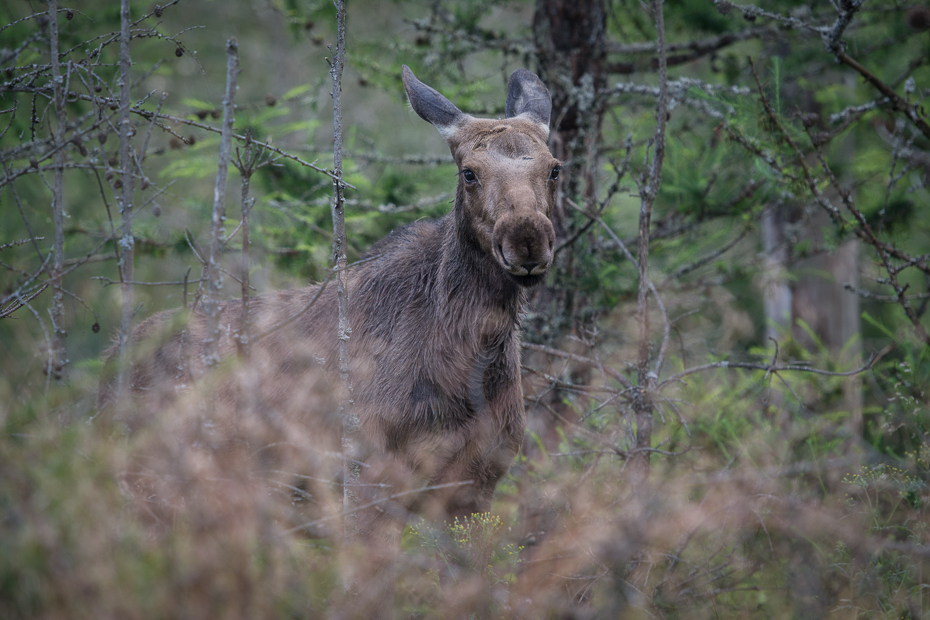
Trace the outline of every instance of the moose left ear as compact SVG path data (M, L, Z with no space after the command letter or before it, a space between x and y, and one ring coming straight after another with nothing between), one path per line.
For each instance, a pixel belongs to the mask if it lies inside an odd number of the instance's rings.
M454 137L459 127L470 120L470 116L462 112L444 96L434 89L419 81L407 65L402 66L402 80L412 108L420 117L434 125L443 137L448 141Z
M524 115L539 125L548 137L551 109L551 97L549 91L540 79L533 73L525 69L519 69L513 72L509 80L505 112L507 118Z

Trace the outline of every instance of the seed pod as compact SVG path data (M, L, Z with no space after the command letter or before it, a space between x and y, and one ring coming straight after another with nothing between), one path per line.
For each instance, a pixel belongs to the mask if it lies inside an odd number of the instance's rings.
M66 12L66 19L69 21L73 19L74 15L74 11L70 9L69 8Z
M108 137L109 133L104 127L99 127L97 134L97 139L100 144L104 145Z
M814 113L807 113L801 115L801 120L804 127L809 129L818 123L820 119L818 114Z
M175 51L176 58L177 57L182 57L184 54L183 50L179 47L177 47Z
M72 140L72 143L77 147L79 151L82 156L87 156L87 150L82 141L79 137L75 136Z
M160 5L156 5L154 8L154 13L156 17L161 17L163 13L164 8Z
M99 333L100 329L101 329L99 323L95 322L92 326L91 328L93 333Z
M152 207L152 213L154 217L160 217L160 216L162 212L160 205L158 203L154 203Z
M34 157L30 157L30 166L35 169L38 169L39 165L37 159Z
M827 143L831 137L831 133L824 131L814 132L810 135L812 143L815 147L820 147Z
M271 107L275 105L276 105L277 101L275 97L271 94L267 94L265 97L265 102L267 106Z
M143 177L140 183L140 189L143 190L147 189L150 185L150 181L147 177Z

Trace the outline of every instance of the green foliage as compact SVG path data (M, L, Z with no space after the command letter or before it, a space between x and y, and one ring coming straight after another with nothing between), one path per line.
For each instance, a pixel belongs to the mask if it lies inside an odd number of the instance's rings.
M867 80L826 51L821 32L762 17L723 1L681 0L664 3L671 81L683 80L669 111L662 178L653 210L648 272L664 304L661 313L651 296L647 371L656 371L649 485L638 486L631 471L639 426L632 403L639 387L638 270L597 223L566 207L566 237L546 289L530 291L533 304L523 321L524 341L544 342L574 357L523 351L529 429L523 451L498 489L494 509L433 529L424 522L408 529L398 567L398 607L413 617L655 617L682 618L927 617L930 453L930 350L896 301L882 257L862 241L864 228L844 201L844 191L882 244L920 325L928 326L926 261L930 240L926 137ZM118 322L120 299L113 233L119 226L116 109L89 99L118 95L118 7L111 1L59 18L63 66L73 92L65 107L75 140L65 144L64 237L68 372L61 383L47 377L48 289L0 324L0 617L326 617L341 586L336 539L316 540L281 534L287 522L267 488L228 522L182 483L205 489L221 477L192 467L177 478L156 474L146 440L97 415L92 406L102 357ZM236 32L244 67L237 96L235 131L293 156L265 150L251 179L250 272L256 293L326 278L331 259L331 179L293 159L332 167L328 53L335 12L330 1L281 0L266 5L215 1L174 4L135 26L132 97L150 114L169 91L135 180L135 282L175 281L175 285L135 288L135 321L195 299L212 204L223 87L222 42ZM502 85L517 66L550 71L545 80L573 103L585 94L537 54L548 41L533 32L534 1L456 0L436 3L349 3L349 62L344 87L347 180L354 185L347 213L351 262L392 229L417 219L447 214L456 174L441 138L405 107L398 77L403 63L469 113L503 116ZM582 115L602 115L566 144L564 196L602 219L635 255L641 189L653 159L655 96L611 91L618 83L655 87L654 52L629 50L655 41L654 22L639 0L607 1L603 89ZM43 283L54 236L51 206L53 108L47 26L30 17L0 30L0 154L8 182L0 190L0 291L8 296L34 274ZM831 343L822 325L799 315L770 342L765 292L771 278L762 215L776 205L785 217L783 246L792 264L831 256L850 239L860 239L858 277L828 283L864 289L859 337ZM843 40L845 50L922 113L930 71L922 8L878 3L856 13ZM829 29L838 17L834 4L779 0L759 8ZM171 519L163 519L164 497L134 493L126 479L144 471L183 497ZM230 165L225 235L240 229L241 174ZM0 27L28 14L28 3L0 7ZM224 266L238 276L239 233L227 245ZM787 290L824 267L815 265L784 274ZM878 350L886 354L859 377L844 376ZM134 115L135 149L152 126L146 116ZM663 384L673 374L712 362L715 367ZM709 52L695 41L720 41L718 34L737 38ZM835 206L842 224L825 215L818 194ZM38 91L18 90L33 70Z
M926 443L917 453L910 455L909 464L919 466L920 473L915 475L891 465L862 466L859 472L847 474L842 482L849 487L846 503L850 515L861 514L868 523L868 533L879 539L919 545L926 539L930 486L927 481ZM907 553L903 553L893 545L868 551L865 555L845 543L839 543L834 551L830 570L851 582L851 597L842 600L838 608L853 610L860 616L884 618L908 618L921 617L914 611L922 608L927 596L923 567Z
M510 543L502 544L500 540L503 528L503 523L499 516L489 513L475 513L460 520L457 516L451 523L447 523L443 531L437 531L423 521L412 527L412 532L420 541L421 546L435 554L449 573L453 585L461 579L457 575L458 571L472 572L482 575L488 579L491 585L513 579L512 570L519 562L519 554L522 548Z

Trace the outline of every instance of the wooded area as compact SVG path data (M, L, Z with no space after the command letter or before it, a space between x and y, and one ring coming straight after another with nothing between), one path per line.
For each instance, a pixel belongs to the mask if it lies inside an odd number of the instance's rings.
M162 310L202 307L219 341L218 302L241 299L245 326L235 335L245 356L251 343L248 306L257 294L324 281L339 288L367 248L400 225L449 212L458 171L437 131L411 113L400 80L402 64L474 117L503 117L508 76L521 66L539 75L553 96L549 148L563 165L555 200L555 260L544 284L530 290L522 327L522 367L528 426L523 448L496 492L493 510L449 525L410 520L397 568L394 618L508 618L930 617L930 334L930 132L923 100L930 94L930 7L887 0L772 1L756 6L717 0L439 0L429 3L353 0L346 5L343 57L337 6L324 0L48 2L0 6L0 617L328 617L340 598L347 556L335 529L313 516L320 507L351 518L353 501L333 479L286 484L270 476L257 494L229 490L222 475L155 433L130 432L124 419L97 411L97 388L107 347L121 351L117 390L129 380L133 327ZM213 350L207 366L225 364Z

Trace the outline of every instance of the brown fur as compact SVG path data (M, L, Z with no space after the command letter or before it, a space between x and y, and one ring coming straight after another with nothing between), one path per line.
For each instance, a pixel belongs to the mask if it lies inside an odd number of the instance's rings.
M554 236L550 222L558 163L547 149L548 92L536 76L521 70L511 80L507 120L476 119L464 114L405 69L404 80L413 108L445 136L460 172L453 211L439 221L419 221L391 233L368 251L367 260L350 271L348 280L351 368L354 406L360 417L363 452L361 504L379 500L375 488L387 495L455 482L472 482L427 493L412 493L360 513L359 524L363 537L379 548L395 548L408 511L421 511L432 517L453 517L487 510L495 487L521 445L525 424L520 377L519 318L525 287L539 283L552 260ZM271 444L292 442L294 436L325 438L326 450L338 449L339 420L335 419L330 392L320 377L337 375L336 286L330 286L300 318L254 343L249 361L214 382L214 418L199 439L212 446L246 445L250 454ZM143 417L175 405L179 386L205 381L202 359L206 317L195 311L184 326L171 325L171 314L158 315L140 324L133 336L143 347L131 375L131 390L142 402ZM319 290L317 286L259 296L252 301L253 335L298 314ZM233 359L242 305L237 300L222 305L220 353ZM102 409L113 400L113 377L101 381L99 403ZM390 560L389 550L372 564L379 567ZM255 421L240 414L244 410L253 411Z

